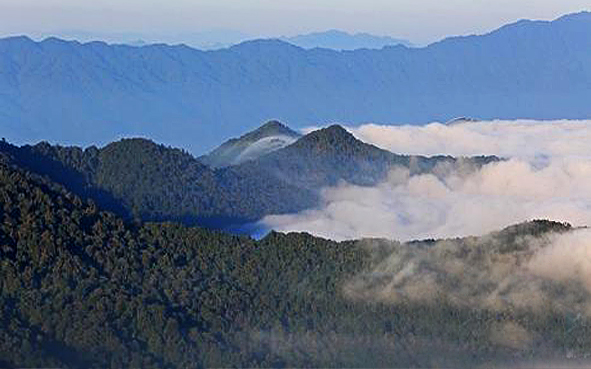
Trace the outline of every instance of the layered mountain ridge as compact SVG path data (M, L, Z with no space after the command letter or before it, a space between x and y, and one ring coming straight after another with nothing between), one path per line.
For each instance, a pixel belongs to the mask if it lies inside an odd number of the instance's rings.
M295 45L306 49L321 48L340 50L371 49L380 49L386 46L403 45L407 47L413 47L412 43L407 40L399 39L387 36L378 36L366 33L358 33L352 34L342 31L333 29L322 32L317 32L289 37L281 37L280 39Z
M568 224L545 221L532 221L485 236L437 241L418 241L405 244L384 240L363 240L337 243L303 234L272 233L260 241L169 223L130 223L73 194L60 185L21 167L12 152L0 153L0 367L124 368L245 367L445 367L466 368L508 364L540 357L566 364L582 358L590 351L589 316L579 311L591 301L591 295L581 284L530 277L508 285L513 269L530 259L536 250L527 240L548 248L550 238L578 231ZM533 283L546 305L529 307L512 300L523 294L521 283ZM455 293L471 293L462 303L474 304L472 299L489 297L505 304L502 308L458 304ZM428 274L441 295L416 295L417 283L426 283L417 273ZM394 286L397 294L414 293L401 300L390 297ZM458 263L468 265L469 279L457 267ZM497 285L508 293L499 296L493 293ZM412 266L400 269L397 262Z
M86 148L53 146L47 143L20 147L4 142L0 143L0 152L8 153L22 166L36 173L48 176L83 198L93 199L103 208L110 210L123 217L151 221L175 221L223 229L256 221L268 215L292 213L319 206L321 189L344 182L367 186L375 185L385 180L392 169L400 167L408 168L411 174L435 173L438 167L469 164L476 168L499 159L495 157L456 158L397 155L359 141L341 126L335 125L310 133L285 146L252 158L239 164L216 168L208 166L185 151L157 144L147 139L126 139L111 143L101 148L93 147ZM300 136L279 122L270 122L240 138L225 143L212 153L231 152L232 147L247 151L261 140L279 134L294 140Z
M272 117L289 122L296 129L338 121L353 124L370 122L387 124L441 122L460 116L470 116L482 119L578 119L591 117L591 57L588 51L591 47L591 12L567 15L552 22L524 21L503 27L486 35L450 38L423 48L387 47L380 50L337 51L324 49L307 50L276 40L251 41L227 49L205 52L185 46L154 45L135 47L94 42L83 44L52 39L37 42L21 37L0 40L0 125L3 137L18 144L44 140L70 145L106 144L122 137L138 136L149 137L169 145L186 148L196 156L211 150L216 144L254 128L253 122L265 121Z

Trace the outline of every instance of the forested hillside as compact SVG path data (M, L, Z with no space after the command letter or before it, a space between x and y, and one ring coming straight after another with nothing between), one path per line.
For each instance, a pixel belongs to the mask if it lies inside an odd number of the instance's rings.
M462 170L467 171L477 169L483 165L500 160L494 156L484 156L468 158L455 158L448 156L440 156L430 157L401 155L392 153L361 141L338 124L312 132L285 148L261 157L257 160L245 162L233 168L238 173L252 173L269 174L278 179L302 188L316 190L329 186L334 186L343 181L352 184L364 186L374 186L387 179L389 172L395 168L408 168L411 175L430 173L438 174L438 171Z
M304 235L283 236L275 234L256 244L251 239L169 224L129 224L108 213L100 212L93 203L83 202L60 186L10 166L3 157L0 172L1 225L0 230L1 257L0 264L2 313L0 355L2 366L115 367L180 367L269 365L279 358L261 346L247 350L248 335L271 329L298 317L298 310L313 312L318 301L326 301L336 293L336 284L342 277L358 270L365 262L364 252L348 244L339 245ZM320 293L316 296L307 296L313 290Z
M191 225L199 224L215 228L225 228L257 221L267 215L292 213L318 206L321 188L335 185L342 181L362 185L374 185L386 179L389 171L398 166L409 168L413 174L436 171L437 167L450 169L457 164L465 169L475 169L498 158L492 157L463 158L406 156L394 154L357 140L341 126L334 126L307 134L291 145L238 165L216 169L210 168L183 150L164 146L145 139L124 139L101 148L92 147L88 148L53 146L46 143L19 147L4 142L0 144L0 152L10 153L19 164L36 173L46 175L83 198L92 198L98 205L123 217L157 221L176 221Z
M378 276L375 268L391 257L406 252L418 255L431 249L451 260L464 260L476 266L487 260L527 257L528 247L522 240L535 237L543 244L546 235L573 231L567 224L539 221L517 226L486 237L449 240L440 246L434 241L416 242L402 245L394 241L372 240L338 243L301 234L271 234L261 241L167 223L130 223L100 209L92 202L84 201L51 181L22 169L10 154L0 154L0 367L60 367L83 368L159 367L167 368L212 367L473 367L478 364L536 358L580 357L591 350L589 317L566 310L532 310L516 307L499 311L459 306L442 296L435 305L419 300L382 300L363 296L358 287ZM565 293L560 284L548 282L555 293ZM388 282L388 274L383 274L373 286ZM501 240L505 247L498 248L493 240ZM590 296L580 292L580 303ZM442 286L455 281L442 278ZM503 338L504 333L512 334L509 340Z
M243 175L230 170L215 171L202 164L186 152L156 144L146 139L126 139L106 146L100 149L92 147L85 150L75 147L52 146L46 143L18 148L8 144L0 144L0 151L10 152L20 164L35 172L49 176L81 196L94 199L98 203L122 216L131 216L145 220L175 220L190 224L204 224L222 228L226 225L257 220L266 214L297 211L316 204L316 196L308 190L298 188L286 182L277 180L264 172L252 177L248 172Z

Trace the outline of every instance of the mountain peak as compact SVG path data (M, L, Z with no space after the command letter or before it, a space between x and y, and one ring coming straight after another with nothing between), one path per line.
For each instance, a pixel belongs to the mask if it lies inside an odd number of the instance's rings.
M241 137L263 136L278 135L285 135L290 136L299 137L300 135L282 123L276 120L270 120L255 130Z
M352 34L348 32L336 29L328 29L330 30L315 32L289 37L282 37L281 40L286 41L294 45L307 49L322 48L336 50L376 49L380 49L387 46L402 44L406 46L413 46L408 40L397 39L389 36L379 36L366 33L358 33Z
M6 42L13 42L30 43L34 43L36 42L29 37L30 36L23 35L20 35L16 36L12 36L1 39Z
M313 151L337 151L344 149L348 151L356 147L366 145L366 144L356 138L342 126L337 124L311 132L303 137L291 146L302 149L310 149Z
M310 137L319 138L327 138L343 140L356 140L354 136L342 126L338 124L334 124L328 127L320 129L309 134Z
M123 138L118 141L115 141L110 143L105 147L110 147L131 146L138 146L153 147L158 146L155 142L149 139L140 137L132 137L128 138Z
M296 45L290 43L276 38L270 38L268 39L258 39L246 41L233 46L228 49L233 50L241 50L264 49L271 49L269 48L278 49L282 49L291 50L293 49L298 50L302 49Z
M591 20L591 11L582 11L580 12L567 14L562 16L555 20L556 22L560 22L576 20L582 20L586 21Z
M271 127L275 128L276 127L285 127L287 126L277 120L270 120L268 121L259 127L259 129L262 129L267 127Z
M333 132L339 134L347 134L351 135L344 127L338 124L333 124L323 130L325 130L329 132Z
M159 157L162 155L171 155L176 156L179 161L181 157L185 160L194 159L192 156L183 150L157 143L149 139L138 137L132 138L124 138L118 141L111 143L100 149L101 152L128 158L132 160L139 155L155 157Z
M271 120L254 130L245 134L238 138L234 138L229 140L208 154L198 158L201 162L212 167L224 167L239 164L245 161L254 159L287 146L291 144L302 136L277 120Z

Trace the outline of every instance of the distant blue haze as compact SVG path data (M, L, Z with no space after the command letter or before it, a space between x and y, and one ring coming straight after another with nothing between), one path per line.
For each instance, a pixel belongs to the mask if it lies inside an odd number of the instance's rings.
M53 39L37 42L21 37L0 40L0 136L18 143L42 140L83 145L101 144L121 136L147 136L161 142L186 148L195 154L204 153L224 140L250 130L269 119L279 119L294 128L338 122L353 124L372 122L388 124L420 124L432 121L446 121L459 115L485 119L530 118L534 119L591 118L591 13L578 13L552 21L519 21L486 35L450 38L423 48L389 47L379 50L338 51L323 49L306 50L277 40L250 41L227 49L205 52L182 46L155 45L142 47L116 46L98 42L84 44Z

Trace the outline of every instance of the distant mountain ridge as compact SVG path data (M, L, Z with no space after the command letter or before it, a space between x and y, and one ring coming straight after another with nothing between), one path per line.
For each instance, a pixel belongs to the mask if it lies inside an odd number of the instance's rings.
M212 149L216 144L250 129L272 117L289 123L295 129L341 122L353 125L369 122L385 124L443 122L459 116L477 117L482 120L527 118L534 119L586 119L591 117L591 29L591 12L567 15L552 22L523 21L508 25L485 35L450 38L423 48L388 47L378 50L337 51L324 49L306 50L278 40L250 41L227 49L205 52L185 46L154 45L135 47L94 42L83 44L52 39L37 42L21 37L0 40L0 118L1 136L16 144L44 140L70 145L102 145L123 137L148 137L172 146L185 148L198 156Z
M230 47L246 41L264 39L268 37L258 37L237 31L223 30L218 30L172 35L161 34L163 35L136 33L100 33L71 30L59 31L49 34L34 34L33 39L40 40L55 37L65 40L74 40L85 43L100 40L113 44L135 46L139 47L157 44L176 45L183 44L199 50L217 50ZM363 48L376 49L401 44L410 47L414 45L408 41L388 36L379 36L364 32L352 34L335 29L325 31L302 34L288 37L284 36L278 37L273 37L306 49L319 47L337 50L351 50Z
M280 37L281 40L306 49L319 48L323 48L337 50L376 49L380 49L387 46L402 45L408 47L414 46L410 41L401 39L394 38L389 36L378 36L367 33L360 33L352 34L342 31L334 29L322 32L317 32L289 37Z

